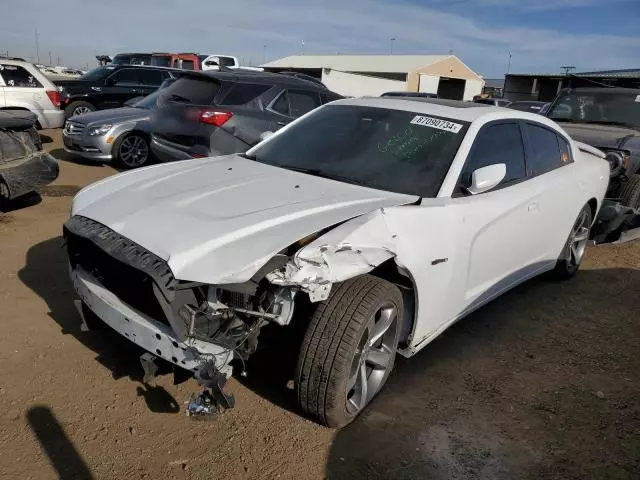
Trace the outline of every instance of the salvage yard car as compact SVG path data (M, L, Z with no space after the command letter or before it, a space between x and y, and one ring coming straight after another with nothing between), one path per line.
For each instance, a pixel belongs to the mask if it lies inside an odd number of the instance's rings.
M392 370L396 353L410 358L458 320L522 282L549 270L562 280L574 276L580 266L591 227L607 188L609 167L600 151L572 140L557 124L536 114L455 101L369 98L340 100L311 111L243 154L157 165L111 177L83 189L73 200L71 216L64 228L72 278L85 328L96 326L98 318L152 355L193 371L205 390L189 407L191 413L208 412L211 404L233 405L221 387L231 371L231 358L248 359L257 346L260 327L270 323L276 328L298 325L306 330L300 348L294 382L300 410L321 424L340 428L354 419L382 388Z
M640 210L640 89L590 87L570 89L560 92L550 107L547 116L559 123L575 139L593 146L605 152L607 160L611 165L609 196L620 198L623 205Z
M158 96L163 88L171 84L175 79L171 78L164 81L159 90L134 102L129 106L87 113L75 116L65 122L63 133L64 150L71 154L88 160L105 161L112 161L121 168L136 168L144 165L150 160L150 137L148 124L152 111L156 109Z
M41 139L35 127L37 117L34 113L18 110L5 110L0 112L0 201L11 200L31 192L55 180L58 176L59 168L56 159L43 150Z

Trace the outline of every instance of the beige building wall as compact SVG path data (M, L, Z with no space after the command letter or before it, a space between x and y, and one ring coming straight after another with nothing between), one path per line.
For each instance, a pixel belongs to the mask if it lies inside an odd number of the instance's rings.
M407 76L407 91L415 92L419 91L419 82L420 74L427 74L441 77L456 78L483 82L482 78L477 75L455 56L450 57L413 72L409 72Z

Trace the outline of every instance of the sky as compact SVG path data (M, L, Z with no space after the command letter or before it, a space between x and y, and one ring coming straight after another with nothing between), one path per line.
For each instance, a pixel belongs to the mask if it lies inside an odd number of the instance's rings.
M499 78L506 72L511 51L510 73L557 73L563 65L574 65L578 71L640 67L640 0L327 0L314 2L306 0L88 0L55 0L43 8L43 0L21 0L13 3L11 9L3 9L0 25L0 51L36 60L36 28L40 63L49 63L49 51L53 62L79 68L96 66L95 55L132 51L194 51L200 53L237 55L244 64L258 64L293 54L377 53L446 54L452 51L475 71L486 78Z

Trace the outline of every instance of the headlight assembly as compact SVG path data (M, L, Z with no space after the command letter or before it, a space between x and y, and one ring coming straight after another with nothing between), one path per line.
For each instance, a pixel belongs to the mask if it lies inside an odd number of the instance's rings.
M107 134L110 129L112 128L112 124L103 124L105 125L100 125L95 127L91 127L88 132L89 137L90 136L101 136Z

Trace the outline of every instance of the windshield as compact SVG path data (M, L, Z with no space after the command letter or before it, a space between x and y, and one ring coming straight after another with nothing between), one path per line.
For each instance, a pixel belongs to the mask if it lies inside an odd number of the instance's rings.
M436 197L468 127L466 122L405 111L352 105L330 105L321 108L280 134L252 150L249 157L259 162L382 190L426 197Z
M95 82L100 80L106 77L110 73L114 70L114 67L106 66L101 66L103 67L98 67L91 70L81 77L82 80Z
M640 128L640 95L636 92L610 92L603 88L601 92L586 92L574 91L561 94L549 110L548 117L557 121L566 122L599 123L626 126L634 128Z

